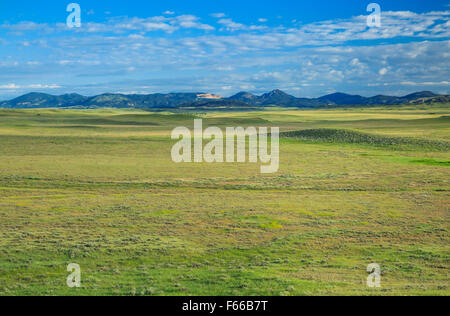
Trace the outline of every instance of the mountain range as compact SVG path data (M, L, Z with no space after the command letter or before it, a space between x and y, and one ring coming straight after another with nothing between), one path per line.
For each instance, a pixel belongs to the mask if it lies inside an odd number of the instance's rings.
M247 92L241 92L227 98L207 93L180 93L137 95L113 94L109 93L90 97L83 96L78 94L68 94L57 96L41 93L30 93L8 101L0 102L0 108L22 109L37 108L122 108L158 109L219 109L223 108L250 109L278 106L278 107L311 108L354 106L397 105L443 103L450 103L450 95L439 95L429 91L418 92L401 97L380 95L372 97L366 97L341 93L335 93L317 98L297 98L278 89L258 96Z

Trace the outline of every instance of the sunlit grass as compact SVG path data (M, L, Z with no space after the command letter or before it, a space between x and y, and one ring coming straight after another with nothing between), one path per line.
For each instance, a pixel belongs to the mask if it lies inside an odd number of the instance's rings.
M448 276L450 257L449 228L449 152L440 148L426 148L422 145L449 142L448 107L427 109L363 109L307 111L273 111L242 113L172 114L125 110L0 110L0 295L305 295L396 295L449 295ZM192 127L194 117L202 117L205 125L232 126L280 126L282 131L324 130L351 130L364 141L349 141L347 137L281 139L280 172L272 175L260 175L259 164L174 164L170 157L170 131L177 126ZM383 270L382 289L369 289L366 285L366 266L375 261ZM80 264L82 271L82 288L73 290L66 286L67 265L73 262ZM402 139L412 137L416 143L382 145L390 137Z

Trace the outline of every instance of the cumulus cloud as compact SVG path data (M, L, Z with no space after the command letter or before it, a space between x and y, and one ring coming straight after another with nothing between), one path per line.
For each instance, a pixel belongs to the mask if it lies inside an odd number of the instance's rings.
M56 84L47 85L39 84L32 84L27 86L26 87L26 88L33 89L58 89L62 87Z
M388 73L388 69L387 68L383 68L379 70L379 74L382 76L386 75Z
M250 26L235 22L231 19L220 19L217 24L220 24L224 26L223 30L234 32L235 31L246 31L263 30L267 28L263 26L259 26L251 25Z
M222 13L214 13L210 15L213 17L218 18L222 18L226 17L226 14Z
M214 27L207 24L204 24L199 22L199 18L193 15L184 15L177 17L176 21L179 26L183 28L192 28L210 31L215 29Z
M54 84L48 85L38 84L22 85L18 85L14 83L9 84L1 85L0 84L0 89L8 90L27 89L57 89L61 88L61 86Z
M119 34L127 32L142 32L163 31L168 33L172 33L181 29L197 29L209 31L216 29L212 26L200 22L200 18L194 15L186 15L172 16L176 13L167 10L164 14L169 16L157 16L145 18L131 17L114 17L110 18L104 23L89 22L83 23L80 28L69 28L63 23L52 24L29 22L22 22L15 24L4 24L0 25L0 29L4 29L13 32L22 34L25 32L34 32L57 33L65 32L88 33L114 33Z
M214 13L213 16L219 19L217 23L223 26L221 30L232 31L252 31L259 30L264 31L264 35L276 38L279 41L290 42L292 46L305 45L318 45L325 42L334 42L339 43L352 40L364 40L387 39L402 37L445 38L450 36L450 11L445 11L422 13L416 13L408 11L387 11L382 13L382 26L378 28L368 28L366 21L366 16L356 16L349 19L323 21L308 24L295 28L284 26L273 28L257 25L247 25L235 21L231 18L226 18L225 13ZM152 31L164 31L168 33L187 28L199 29L208 31L215 30L214 26L200 22L200 18L194 15L185 15L175 16L173 11L166 11L164 16L157 16L145 18L109 18L105 23L83 23L81 28L73 29L68 29L66 25L62 23L54 24L38 23L26 21L15 24L0 24L0 29L21 33L28 32L46 32L44 33L74 31L82 33L114 33ZM267 18L259 18L258 22L267 22Z
M408 81L404 81L400 83L401 85L410 86L449 86L450 84L450 82L449 81L431 82L416 82Z
M0 89L18 89L21 87L16 85L16 84L7 84L3 85L0 85Z

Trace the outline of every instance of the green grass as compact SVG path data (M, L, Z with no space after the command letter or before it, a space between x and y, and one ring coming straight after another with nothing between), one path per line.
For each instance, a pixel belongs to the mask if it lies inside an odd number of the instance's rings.
M204 114L177 114L124 110L0 110L0 295L449 295L450 244L449 240L450 198L449 171L450 109L446 107L420 108L407 107L308 111L221 112ZM205 126L279 126L284 134L280 146L280 170L277 174L260 175L259 164L174 164L170 157L172 128L179 126L192 127L194 118L203 118ZM367 265L375 262L381 266L383 275L381 289L370 289L366 287ZM68 263L78 263L82 270L82 288L70 289L66 285Z
M290 132L286 132L281 135L282 137L293 138L302 140L315 142L320 141L324 142L337 143L364 144L383 147L390 147L393 149L405 149L410 148L418 150L432 150L448 152L450 149L450 142L446 141L439 141L423 139L400 137L390 137L359 132L350 130L340 129L312 129Z

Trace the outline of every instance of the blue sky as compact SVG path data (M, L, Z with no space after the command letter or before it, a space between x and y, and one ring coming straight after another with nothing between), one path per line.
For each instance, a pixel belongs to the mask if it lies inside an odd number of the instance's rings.
M104 93L209 92L227 96L240 91L261 93L274 89L281 89L296 96L315 97L338 91L369 96L379 94L401 95L420 90L430 90L440 93L449 93L450 79L450 0L416 1L393 0L299 1L234 1L138 1L134 0L123 1L43 1L0 1L0 101L33 91L55 94L74 92L89 95ZM78 3L81 8L81 27L71 29L66 26L66 6L72 2ZM367 27L367 4L377 2L381 7L381 27Z

